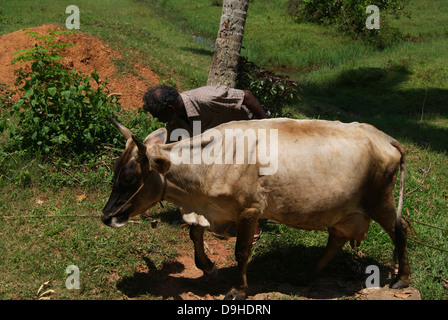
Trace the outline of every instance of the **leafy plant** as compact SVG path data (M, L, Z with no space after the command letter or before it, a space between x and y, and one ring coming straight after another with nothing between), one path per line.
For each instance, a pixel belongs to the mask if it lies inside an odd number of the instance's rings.
M163 127L163 123L159 122L153 118L148 118L148 113L141 108L136 111L131 110L127 111L123 111L121 114L121 118L126 127L130 129L136 137L138 137L142 141L151 133L159 128ZM120 139L123 140L123 136L120 136Z
M300 89L298 82L291 80L286 76L276 74L272 72L261 68L252 62L243 57L240 57L238 68L237 87L243 89L250 90L258 100L265 110L270 112L272 117L284 116L286 115L283 109L284 106L301 99L300 98L301 87Z
M98 73L92 72L89 76L75 70L67 70L60 62L62 56L61 50L70 45L62 42L57 42L53 35L68 31L53 31L47 36L38 36L36 32L28 31L26 32L38 42L33 48L18 51L19 56L14 59L12 63L31 61L31 72L19 71L17 75L17 84L22 85L18 90L21 96L10 110L10 117L8 123L2 125L9 135L7 148L15 150L19 149L47 157L68 159L83 162L101 151L101 144L115 144L121 140L117 131L109 122L108 118L122 109L116 97L109 94L106 81L101 81Z
M401 39L402 37L398 29L392 27L388 22L390 15L397 17L401 13L407 0L290 0L288 4L288 8L293 14L299 22L305 21L328 25L333 25L343 32L366 43L370 44L381 49ZM380 10L380 29L367 29L366 24L366 20L369 15L365 9L370 5L376 5Z

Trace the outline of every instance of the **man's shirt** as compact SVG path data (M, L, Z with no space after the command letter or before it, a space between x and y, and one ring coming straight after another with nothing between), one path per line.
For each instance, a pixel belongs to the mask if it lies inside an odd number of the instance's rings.
M217 126L223 123L235 120L248 120L252 118L252 113L243 105L244 93L242 90L235 89L224 86L207 86L180 93L189 120L188 123L178 118L173 123L167 123L166 127L168 131L168 138L173 130L179 128L187 130L191 137L199 132L193 130L193 121L200 121L201 128L200 133L206 130Z

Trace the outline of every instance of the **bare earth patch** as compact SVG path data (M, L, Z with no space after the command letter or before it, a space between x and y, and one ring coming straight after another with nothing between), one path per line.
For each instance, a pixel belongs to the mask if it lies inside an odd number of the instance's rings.
M63 42L75 45L74 47L65 47L61 53L65 56L61 62L67 69L74 69L88 75L92 72L97 72L100 76L100 82L107 79L109 87L112 93L120 93L121 97L120 101L124 108L131 109L136 109L142 106L142 97L147 88L159 84L159 78L154 72L144 65L134 65L135 70L137 70L139 74L125 73L119 72L116 67L115 62L122 58L119 52L115 51L108 45L103 43L96 37L78 31L74 34L63 34L55 35L59 42ZM0 36L0 82L8 84L15 89L14 83L16 79L14 72L21 68L25 70L30 70L30 63L17 63L13 65L11 61L18 56L13 54L18 50L32 48L37 41L21 29L14 32ZM56 30L65 30L62 26L49 24L31 28L30 29L39 33L39 36L48 35L49 31Z
M204 276L202 271L195 267L193 245L177 250L182 253L177 257L175 262L165 265L158 270L144 266L135 271L134 277L120 280L118 288L131 299L139 299L139 295L149 293L158 299L175 300L222 300L229 289L236 272L236 263L234 256L235 236L222 240L209 234L205 240L206 251L209 257L218 269L218 274L216 278L211 278ZM365 288L365 279L353 279L347 280L343 275L335 276L325 275L312 282L307 286L298 286L287 283L280 283L267 280L251 281L250 272L251 267L249 262L249 270L248 274L249 284L248 300L288 300L292 299L303 300L329 299L334 300L340 299L359 300L421 300L421 296L417 289L411 287L397 290L391 289L387 286L376 288Z

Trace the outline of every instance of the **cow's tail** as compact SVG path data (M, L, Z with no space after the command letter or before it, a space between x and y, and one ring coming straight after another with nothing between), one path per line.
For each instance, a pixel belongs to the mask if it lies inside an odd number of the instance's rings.
M401 215L403 207L404 191L405 187L406 165L406 161L405 148L397 141L392 139L391 144L391 145L395 147L400 153L401 154L400 165L401 176L400 177L400 188L399 201L397 211L397 221L401 220Z
M405 248L406 248L408 223L402 220L402 215L403 203L405 186L406 166L406 162L405 149L397 140L392 140L391 145L395 147L399 151L401 155L400 164L400 169L401 173L400 178L400 190L399 199L396 218L395 225L395 235L396 239L395 244L395 250L394 254L395 258L399 258Z

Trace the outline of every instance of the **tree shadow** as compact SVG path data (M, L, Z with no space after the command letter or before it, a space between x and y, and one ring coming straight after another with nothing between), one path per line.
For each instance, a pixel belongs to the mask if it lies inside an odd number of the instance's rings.
M265 254L254 257L249 261L247 275L249 285L248 296L261 299L271 292L296 298L323 299L343 298L353 296L365 286L367 276L364 271L368 265L375 265L379 267L381 276L380 285L384 286L390 282L390 274L394 271L375 260L364 257L358 257L343 251L333 259L319 277L312 281L307 285L295 285L290 283L301 273L306 271L309 265L314 263L323 251L322 247L293 246L275 249ZM185 266L180 261L173 261L163 264L161 268L156 268L154 263L148 258L144 258L148 271L135 271L132 276L122 278L117 284L117 288L127 296L131 298L148 295L165 299L181 300L188 296L203 298L209 295L215 298L222 298L232 286L237 270L236 265L226 267L219 269L217 278L210 278L204 275L197 278L180 277L175 275L185 270Z
M391 64L384 68L357 68L343 71L334 78L321 85L302 85L304 100L297 108L308 117L332 120L367 122L399 140L409 140L438 152L446 152L448 148L448 132L446 124L448 120L448 90L429 86L421 89L406 89L405 83L413 73L404 65Z
M212 49L199 48L193 47L182 47L181 49L185 51L188 51L194 54L208 56L212 57L214 53Z

